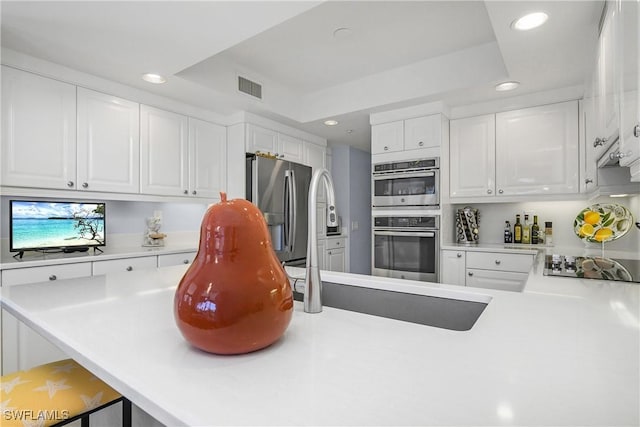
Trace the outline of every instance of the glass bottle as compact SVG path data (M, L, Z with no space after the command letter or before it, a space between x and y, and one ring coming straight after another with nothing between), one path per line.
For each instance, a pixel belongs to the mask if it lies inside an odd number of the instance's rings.
M539 233L538 216L534 214L534 220L533 224L531 228L531 243L534 244L538 244L539 242Z
M522 230L522 243L525 244L530 244L531 242L531 227L528 222L529 218L528 214L524 214L524 224Z
M522 226L520 220L520 216L518 213L516 216L516 222L514 225L514 243L522 243Z
M512 243L512 235L510 223L509 221L505 221L504 238L504 243Z
M552 229L552 222L548 221L546 222L545 223L545 241L546 245L550 245L549 246L553 244Z

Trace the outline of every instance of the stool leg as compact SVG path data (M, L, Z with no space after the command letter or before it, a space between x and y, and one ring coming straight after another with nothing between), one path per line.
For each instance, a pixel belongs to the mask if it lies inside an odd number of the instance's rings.
M125 398L123 398L122 403L122 423L123 427L131 427L132 425L132 406L131 401Z

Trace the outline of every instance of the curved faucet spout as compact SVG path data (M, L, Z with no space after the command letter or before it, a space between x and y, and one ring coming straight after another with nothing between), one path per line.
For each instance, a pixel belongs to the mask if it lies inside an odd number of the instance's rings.
M327 226L337 226L338 220L335 204L335 195L333 182L327 169L318 169L314 173L310 184L308 210L309 225L308 228L308 241L306 267L306 280L304 298L304 311L308 313L318 313L322 311L322 298L321 300L322 286L319 270L317 238L317 194L320 183L324 184L327 195Z

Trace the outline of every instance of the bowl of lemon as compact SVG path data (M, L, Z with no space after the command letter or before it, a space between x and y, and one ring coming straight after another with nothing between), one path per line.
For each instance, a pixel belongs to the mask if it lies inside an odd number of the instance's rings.
M574 231L579 238L589 242L603 243L615 240L623 236L630 230L633 223L633 217L630 211L624 206L617 204L595 204L582 210L577 216L574 221Z

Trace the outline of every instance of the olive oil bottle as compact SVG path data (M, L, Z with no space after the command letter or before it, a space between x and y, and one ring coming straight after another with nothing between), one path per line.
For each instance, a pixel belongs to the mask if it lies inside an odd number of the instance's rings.
M522 243L522 225L520 221L520 216L518 213L516 216L516 221L514 225L514 230L513 234L514 236L514 240L513 238L514 243Z
M524 214L524 224L522 230L522 243L525 244L530 244L531 242L531 227L529 224L529 218L528 214Z
M531 243L534 244L539 244L539 233L538 216L534 214L534 220L533 224L531 228Z

